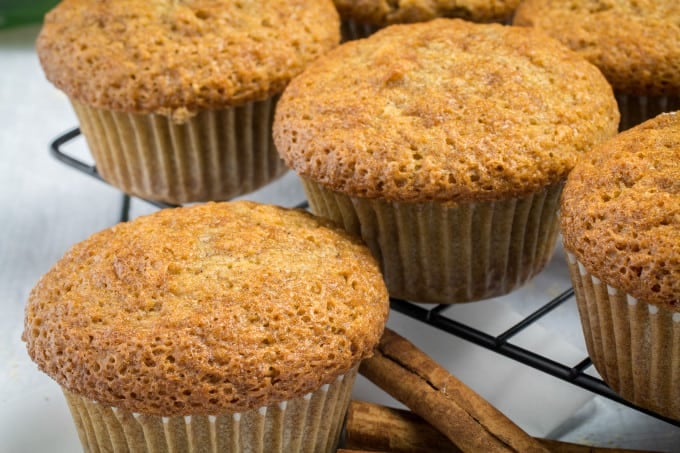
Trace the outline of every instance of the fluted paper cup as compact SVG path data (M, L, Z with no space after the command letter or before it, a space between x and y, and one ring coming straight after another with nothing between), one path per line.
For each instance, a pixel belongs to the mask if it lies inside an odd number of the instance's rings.
M645 96L629 95L617 93L616 98L621 116L619 130L624 131L645 121L655 117L664 112L668 112L680 110L680 97L676 96Z
M337 447L343 421L350 399L352 386L358 371L354 368L331 383L301 397L242 413L226 413L213 415L161 416L135 413L98 403L64 390L84 450L88 452L139 453L164 453L169 452L196 453L200 452L227 453L299 453L334 452Z
M523 198L491 202L468 203L455 205L434 202L418 203L407 203L352 197L329 190L303 177L303 185L313 213L334 220L350 232L362 237L380 263L391 296L425 303L453 303L474 301L502 295L523 284L543 269L553 254L558 232L557 210L562 183Z
M382 28L383 27L375 25L359 22L349 18L343 18L341 22L341 37L343 42L353 40L366 38Z
M342 42L366 38L383 28L384 28L390 25L381 26L358 21L348 17L346 17L341 19L341 34ZM512 18L511 16L505 19L501 19L495 22L501 23L507 25L512 25Z
M128 194L148 199L177 204L192 202L227 200L253 191L280 177L287 170L274 147L271 135L271 128L277 96L266 100L227 109L202 111L182 122L176 122L170 116L116 112L91 107L72 100L72 104L98 171L104 180Z
M680 419L680 311L674 311L664 306L649 304L605 283L586 269L572 253L566 253L588 352L595 367L605 382L623 398L639 406L674 419Z

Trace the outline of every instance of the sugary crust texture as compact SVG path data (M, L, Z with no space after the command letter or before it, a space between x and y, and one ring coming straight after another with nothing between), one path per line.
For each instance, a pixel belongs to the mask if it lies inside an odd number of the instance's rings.
M366 39L346 43L317 60L288 86L278 103L273 132L276 146L286 163L298 173L330 189L354 196L416 202L435 200L445 202L497 200L526 195L563 180L582 153L615 134L620 116L612 90L597 68L542 32L528 28L472 23L456 19L437 19L426 23L390 26Z
M214 414L245 411L303 395L337 378L371 354L382 333L388 312L388 295L377 264L363 244L329 223L304 212L245 202L232 202L164 210L105 230L74 246L35 286L27 304L24 336L29 354L40 368L68 390L99 402L141 413L160 415Z
M131 0L103 1L81 0L64 0L47 14L37 41L38 56L48 79L69 96L91 106L118 111L172 115L179 119L200 109L218 109L264 99L283 90L286 84L310 62L339 43L339 17L331 0L280 0L274 1L190 0L181 2L166 0L141 1Z
M634 0L524 0L518 8L514 20L514 24L533 26L541 29L579 53L600 68L617 92L636 95L680 95L680 1Z
M563 193L561 205L561 226L565 248L573 253L589 272L615 288L621 289L641 300L654 304L664 304L680 312L680 115L674 113L661 115L621 134L614 139L599 146L576 166L569 176Z
M461 18L477 22L482 22L502 20L511 17L520 0L379 0L334 0L336 6L342 17L377 26L383 26L400 23L424 22L440 17Z

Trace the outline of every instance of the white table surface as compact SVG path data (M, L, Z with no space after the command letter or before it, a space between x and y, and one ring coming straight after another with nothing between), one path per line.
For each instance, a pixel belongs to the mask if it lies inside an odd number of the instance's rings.
M119 221L121 193L56 161L48 152L48 145L56 136L76 126L77 122L65 97L44 79L34 51L34 41L39 28L31 26L0 31L0 311L0 453L72 452L81 450L65 403L56 384L37 369L28 357L21 339L24 306L28 293L39 277L73 244ZM563 382L450 336L397 313L392 313L388 325L408 338L502 410L531 434L593 445L661 451L680 451L680 429ZM527 286L505 298L453 307L447 311L447 316L499 333L512 322L569 286L563 254L559 248L548 268ZM583 341L573 300L515 340L522 345L571 364L585 354ZM245 198L288 206L305 199L296 176L290 173L279 182ZM361 377L355 387L354 398L399 405ZM132 217L157 209L133 199ZM85 159L89 158L84 142L79 138L69 150Z

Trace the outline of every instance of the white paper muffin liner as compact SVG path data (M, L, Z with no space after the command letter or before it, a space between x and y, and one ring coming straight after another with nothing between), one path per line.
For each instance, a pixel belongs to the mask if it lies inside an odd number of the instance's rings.
M624 131L645 121L655 117L662 113L680 110L680 97L674 96L639 96L616 93L616 98L621 116L619 130Z
M275 104L278 97L223 110L203 111L181 123L174 122L169 116L116 112L90 107L75 101L71 101L98 171L103 179L126 193L144 198L178 204L193 202L227 200L258 189L284 174L287 169L275 149L271 133Z
M95 402L64 390L83 448L86 452L139 453L204 453L260 453L335 452L358 368L357 366L331 383L301 397L242 413L229 413L214 415L171 416L167 417L134 413Z
M363 238L380 264L391 296L418 302L441 303L467 302L503 295L522 284L541 271L553 254L558 230L557 213L562 184L555 185L524 198L490 202L468 203L453 206L435 202L419 203L405 203L353 197L326 189L307 179L301 178L313 213L334 220L350 232Z
M672 311L668 307L649 304L603 282L587 270L572 253L566 253L588 352L595 367L605 382L623 398L639 406L671 418L680 419L680 311Z

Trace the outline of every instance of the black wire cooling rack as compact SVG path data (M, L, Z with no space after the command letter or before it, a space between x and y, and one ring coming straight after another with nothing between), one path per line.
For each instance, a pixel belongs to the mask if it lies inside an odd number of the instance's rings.
M670 419L654 412L635 405L619 396L602 380L585 372L592 366L591 358L587 357L572 365L561 363L550 358L512 343L514 337L541 318L548 315L555 309L571 299L575 295L571 287L543 305L528 316L498 335L493 335L455 320L443 315L443 311L452 305L443 304L434 306L425 306L394 298L390 299L391 309L395 311L443 331L485 348L552 376L629 407L680 428L680 420ZM50 144L51 155L61 162L104 183L95 166L84 162L64 152L62 148L81 134L80 129L76 128L63 133ZM128 221L131 197L123 193L120 221ZM175 207L175 205L149 200L141 199L159 208ZM307 207L307 201L302 201L297 207Z

